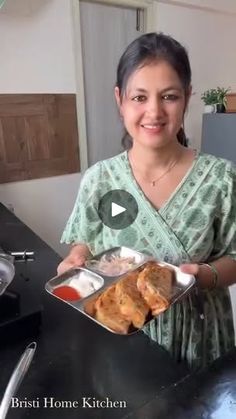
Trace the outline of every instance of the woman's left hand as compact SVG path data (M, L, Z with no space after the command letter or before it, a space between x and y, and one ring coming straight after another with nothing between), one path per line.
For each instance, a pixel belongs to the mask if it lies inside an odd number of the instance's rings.
M180 270L185 273L195 276L197 283L197 285L201 288L207 288L212 286L213 277L213 273L209 266L202 264L198 265L200 264L192 263L194 264L184 264L180 265Z
M195 264L183 264L179 266L181 267L179 267L182 272L192 275L197 276L199 273L200 267L199 265L194 263Z
M202 288L208 288L223 287L232 285L236 283L236 261L230 257L225 255L218 259L216 259L212 262L208 263L199 263L201 264L192 263L184 264L180 265L180 270L185 273L195 276L197 285Z

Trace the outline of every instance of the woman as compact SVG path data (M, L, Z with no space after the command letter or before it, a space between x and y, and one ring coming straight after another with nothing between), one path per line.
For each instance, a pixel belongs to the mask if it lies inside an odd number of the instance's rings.
M146 333L165 348L178 360L186 360L192 368L204 366L234 346L234 334L228 286L236 281L236 172L231 163L210 155L205 155L183 146L183 120L191 93L191 69L186 51L177 41L163 34L150 33L143 35L130 44L121 58L118 67L115 94L120 113L131 142L130 149L108 160L99 162L87 170L83 178L76 203L61 240L73 244L70 254L58 267L59 273L73 266L82 265L91 253L95 254L111 247L125 245L153 255L160 259L176 265L181 265L181 269L196 276L197 284L196 291L153 320L145 329ZM98 206L100 198L111 189L123 189L132 194L138 204L139 212L134 222L128 227L122 230L113 230L103 224L98 215Z

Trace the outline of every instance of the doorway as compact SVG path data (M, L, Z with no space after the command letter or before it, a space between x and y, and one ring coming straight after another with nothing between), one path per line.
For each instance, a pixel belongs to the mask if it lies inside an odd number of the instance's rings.
M78 90L77 95L81 164L82 170L98 161L112 156L122 151L121 140L124 130L120 120L114 97L114 88L116 80L116 70L120 56L128 44L143 33L151 30L149 17L151 2L115 1L93 1L77 0L79 4L79 23L80 33L76 32L79 39L79 46L76 53L80 55L80 66L78 74Z

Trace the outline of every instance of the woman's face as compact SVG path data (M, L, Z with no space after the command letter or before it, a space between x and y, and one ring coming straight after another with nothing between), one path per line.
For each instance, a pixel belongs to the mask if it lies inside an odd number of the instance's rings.
M115 93L120 112L123 118L125 127L132 138L134 142L146 147L157 148L165 146L171 142L176 141L176 136L182 124L184 112L187 104L186 96L180 80L174 69L165 61L161 61L156 63L150 64L136 70L130 77L127 84L126 89L122 97L120 97L119 89L115 87Z

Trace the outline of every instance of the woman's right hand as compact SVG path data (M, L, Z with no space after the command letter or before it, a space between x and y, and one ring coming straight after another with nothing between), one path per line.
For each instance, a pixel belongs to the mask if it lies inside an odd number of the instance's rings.
M83 244L73 245L69 254L58 266L57 270L57 274L60 275L64 273L66 271L74 267L78 267L83 266L85 262L91 255L88 246L87 246Z

